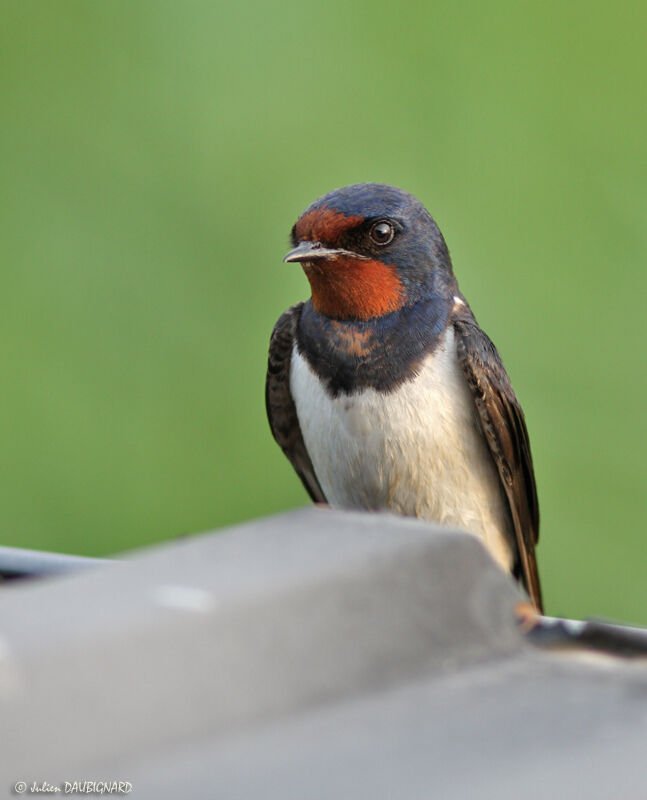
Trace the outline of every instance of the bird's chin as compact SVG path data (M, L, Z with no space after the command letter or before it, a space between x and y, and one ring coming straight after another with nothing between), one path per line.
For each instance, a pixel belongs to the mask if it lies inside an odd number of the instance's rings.
M307 276L313 274L319 275L323 274L325 270L321 260L310 260L301 262L302 268Z

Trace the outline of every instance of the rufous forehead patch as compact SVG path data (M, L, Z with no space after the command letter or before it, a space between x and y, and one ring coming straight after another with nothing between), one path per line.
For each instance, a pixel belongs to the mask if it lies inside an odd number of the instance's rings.
M298 220L295 227L295 233L298 241L316 241L335 246L343 232L358 225L365 220L361 215L346 215L339 211L326 207L321 207L305 212Z

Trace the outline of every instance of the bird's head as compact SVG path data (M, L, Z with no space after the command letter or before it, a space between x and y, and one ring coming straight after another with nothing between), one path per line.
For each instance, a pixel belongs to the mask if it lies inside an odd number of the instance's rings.
M384 184L366 183L347 186L328 193L311 204L299 218L292 230L293 249L284 257L285 262L300 262L311 285L313 305L318 312L334 319L349 320L369 320L390 313L435 293L450 296L455 286L449 253L441 232L428 212L416 198L400 189Z

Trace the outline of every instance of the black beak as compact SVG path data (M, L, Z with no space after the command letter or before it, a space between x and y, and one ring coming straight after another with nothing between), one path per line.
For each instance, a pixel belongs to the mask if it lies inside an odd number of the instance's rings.
M336 249L326 248L319 242L303 241L295 248L287 253L283 259L284 263L309 261L317 259L321 259L334 258L345 253L347 251Z

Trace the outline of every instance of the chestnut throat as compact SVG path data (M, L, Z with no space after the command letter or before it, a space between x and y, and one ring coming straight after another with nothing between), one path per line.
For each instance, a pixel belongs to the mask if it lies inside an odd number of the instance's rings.
M370 320L400 309L404 306L406 299L406 292L395 268L378 260L341 257L318 261L305 262L302 266L310 284L313 305L317 312L331 319L346 320Z

